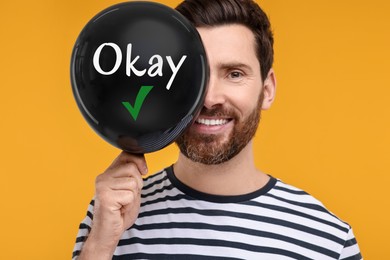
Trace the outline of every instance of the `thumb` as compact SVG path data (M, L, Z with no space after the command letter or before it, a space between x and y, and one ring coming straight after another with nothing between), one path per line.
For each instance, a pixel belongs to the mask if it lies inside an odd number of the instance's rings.
M118 156L112 163L108 168L109 169L113 169L118 167L121 165L128 163L134 163L137 167L139 172L143 175L147 174L148 170L144 154L134 154L123 151L118 155Z

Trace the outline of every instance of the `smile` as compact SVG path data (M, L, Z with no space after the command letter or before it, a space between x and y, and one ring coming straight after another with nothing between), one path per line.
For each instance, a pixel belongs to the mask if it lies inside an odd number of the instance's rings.
M196 123L208 126L219 126L227 124L230 121L226 119L208 119L200 118L196 120Z

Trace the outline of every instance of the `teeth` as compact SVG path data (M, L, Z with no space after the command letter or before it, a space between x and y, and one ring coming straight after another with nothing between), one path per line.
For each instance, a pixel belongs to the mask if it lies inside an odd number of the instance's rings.
M200 124L203 124L209 126L223 125L227 123L229 121L225 119L197 119L196 122Z

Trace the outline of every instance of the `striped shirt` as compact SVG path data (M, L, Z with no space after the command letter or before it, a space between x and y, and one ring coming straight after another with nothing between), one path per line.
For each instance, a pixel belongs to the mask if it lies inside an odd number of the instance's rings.
M272 260L297 259L301 260L308 259L324 260L329 259L342 259L349 260L362 259L359 248L350 226L331 213L317 200L305 192L272 177L264 187L254 192L238 196L221 196L202 193L187 186L175 177L172 166L163 171L151 176L144 180L144 187L142 191L142 201L139 216L134 225L124 233L115 251L113 259L259 259ZM77 259L91 226L94 201L89 206L87 215L80 225L79 231L73 253L73 259Z

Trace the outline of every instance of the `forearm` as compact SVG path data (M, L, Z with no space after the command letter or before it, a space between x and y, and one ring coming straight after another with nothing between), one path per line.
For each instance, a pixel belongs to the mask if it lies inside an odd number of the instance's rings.
M77 260L111 260L114 253L116 247L116 243L113 243L109 245L104 245L92 236L88 237L83 246L80 254Z
M131 227L137 219L141 202L141 191L143 186L143 182L140 169L146 168L146 163L144 157L135 156L124 152L122 152L113 163L104 173L97 176L95 184L95 198L89 209L89 213L86 218L86 223L80 225L80 230L76 242L75 248L73 253L77 260L106 260L111 259L122 235L124 231Z

